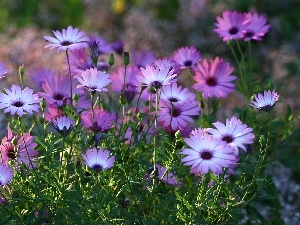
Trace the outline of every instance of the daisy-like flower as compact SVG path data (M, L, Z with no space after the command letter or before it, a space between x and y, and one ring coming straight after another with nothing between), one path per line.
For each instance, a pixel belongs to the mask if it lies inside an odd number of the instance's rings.
M112 127L113 126L113 122L117 119L116 118L115 114L109 113L106 111L102 109L95 108L94 111L91 110L83 112L81 116L81 121L84 126L89 129L93 132L97 133L98 132L105 133L109 131Z
M231 119L226 119L226 124L224 124L220 122L213 123L213 124L216 128L217 129L209 128L206 131L213 135L214 138L227 142L235 151L235 154L237 157L238 153L238 148L242 148L245 152L247 151L245 145L254 143L253 139L254 139L255 135L252 133L253 129L248 127L247 125L242 123L241 120L237 119L234 115Z
M173 58L174 61L181 66L181 69L186 69L184 68L192 67L198 63L200 61L201 57L200 53L197 49L192 46L190 47L185 47L179 48L177 52L174 53Z
M12 180L13 176L13 170L9 167L0 163L0 186L2 186L6 184Z
M191 172L197 175L202 174L206 174L210 171L216 174L220 174L223 172L223 168L227 168L236 162L236 158L233 153L234 151L226 142L216 139L215 139L210 135L206 133L203 134L199 132L196 132L188 138L183 139L189 147L181 150L180 154L186 155L182 160L183 164L187 166L191 166Z
M102 71L100 71L95 68L91 68L84 71L82 73L81 77L78 76L76 77L77 79L80 83L81 84L76 87L83 87L87 89L87 90L91 92L95 91L100 92L104 91L106 92L109 90L105 87L108 86L110 84L111 80L109 77L109 74L106 73Z
M74 29L70 24L67 29L63 29L62 32L58 31L53 31L55 38L54 38L50 36L46 36L43 38L47 41L51 42L51 44L46 45L45 48L50 48L52 49L58 47L57 52L70 50L84 48L88 47L88 43L89 39L88 37L84 36L84 31L79 31L78 27Z
M3 62L0 62L0 79L6 76L3 76L8 72L8 68L6 66Z
M262 40L262 38L269 30L271 26L267 24L267 20L265 16L259 16L257 15L259 14L250 12L246 14L246 17L250 22L243 31L244 35L244 41L256 40L258 41Z
M196 95L188 90L188 88L182 88L182 86L178 86L176 82L174 82L170 85L167 85L162 87L162 89L160 97L160 101L169 102L173 104L174 103L180 103L188 101L192 101L195 99Z
M33 94L33 90L27 87L23 90L22 90L20 86L16 85L12 85L12 86L11 90L5 90L6 93L0 93L0 109L4 109L4 113L10 112L12 116L13 115L17 114L21 117L23 115L25 110L28 114L33 114L33 112L38 112L39 110L40 105L39 104L42 100L37 94Z
M158 117L158 121L162 123L164 127L168 127L171 126L171 129L174 130L182 129L188 125L188 123L193 123L194 121L191 116L198 116L200 113L200 108L197 101L188 101L190 102L178 103L170 104L166 104L162 101L159 106Z
M44 92L38 92L38 94L42 97L44 97L48 105L52 105L54 107L59 107L65 104L67 104L70 99L70 81L68 76L63 76L59 73L60 74L54 74L51 76L46 77L45 81L42 85Z
M29 134L30 133L25 133L21 136L12 133L11 129L8 126L8 136L3 138L0 147L2 162L6 165L8 165L9 161L13 161L16 167L21 164L23 163L31 169L32 169L37 166L36 165L36 161L35 157L38 153L38 151L34 150L38 143L34 142L34 137ZM14 140L18 140L16 144Z
M248 20L245 15L236 11L227 11L227 10L222 13L222 17L217 17L217 23L215 23L216 28L213 31L223 38L223 41L226 41L234 39L240 39L244 37L244 33L243 32L246 28L249 22L249 18Z
M96 171L99 171L106 170L114 166L115 158L115 156L110 156L110 151L102 149L103 148L96 149L94 146L94 148L86 150L86 154L81 154L83 158L86 165L92 169Z
M253 97L252 101L251 101L250 105L255 108L258 109L268 112L270 111L278 100L279 98L279 94L274 90L272 91L268 90L264 90L264 92L263 94L259 93Z
M175 82L178 80L175 78L178 74L174 74L174 63L168 60L158 60L154 61L153 66L146 65L146 68L141 68L141 73L143 74L136 76L139 81L143 83L147 86L150 86L157 90L158 89L165 85L167 85L173 82Z
M67 136L70 133L74 126L75 121L69 117L67 116L59 116L52 120L53 125L56 130L63 136Z
M193 86L194 89L198 91L202 91L203 97L206 98L212 98L214 95L218 98L224 98L235 89L235 85L230 82L238 78L231 75L234 69L229 63L224 62L221 58L218 57L214 60L206 61L208 60L203 60L202 64L198 63L195 69L195 73L194 80L197 82Z
M149 51L139 51L135 50L132 52L131 59L131 60L135 66L136 65L139 68L146 68L146 65L152 65L155 59L155 56L153 52Z

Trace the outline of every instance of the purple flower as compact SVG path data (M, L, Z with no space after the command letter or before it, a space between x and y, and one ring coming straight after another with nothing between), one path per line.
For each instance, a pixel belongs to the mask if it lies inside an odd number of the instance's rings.
M180 129L180 130L184 128L189 124L187 123L193 123L194 121L191 116L197 116L200 114L200 110L201 110L198 106L198 102L196 101L189 101L187 102L179 103L167 104L163 102L159 103L158 120L160 122L162 122L163 126L166 127L171 126L171 129L174 130Z
M115 158L115 156L110 156L110 151L99 148L98 151L95 147L92 149L88 149L86 150L86 154L81 154L84 160L86 165L92 169L96 171L100 171L108 169L114 166Z
M192 46L190 47L183 47L179 49L178 50L178 51L174 53L173 60L182 67L180 68L182 69L186 69L184 68L192 67L200 61L201 57L200 53L197 49Z
M183 164L187 166L191 166L191 173L197 174L206 174L210 171L216 174L219 174L223 172L223 168L228 168L235 163L236 159L234 155L234 150L225 142L214 138L206 133L197 132L193 134L188 138L184 138L185 142L190 148L185 148L179 153L186 155L182 160Z
M264 90L264 93L262 94L260 93L254 96L250 104L252 107L268 112L270 111L278 100L279 99L279 95L276 91Z
M138 51L134 50L132 53L131 57L131 61L139 68L146 68L146 65L152 65L155 59L155 54L154 56L153 52L147 51Z
M99 109L95 108L94 111L91 110L83 112L81 116L81 121L84 126L89 129L93 132L98 132L105 133L109 131L112 128L113 124L113 123L116 119L115 114L108 113L108 112L102 109Z
M168 102L173 104L174 103L182 103L188 101L192 101L195 99L196 95L188 90L188 88L182 88L182 86L178 86L176 82L174 82L170 85L167 85L162 87L162 89L160 97L160 101Z
M52 119L52 122L55 129L63 136L65 136L69 134L73 128L75 123L74 120L67 116L63 115L64 116L59 116L54 119Z
M6 184L11 181L13 177L13 173L14 173L12 169L8 166L4 165L1 163L0 164L0 186L2 186Z
M140 74L140 70L137 67L128 65L126 70L125 85L124 84L125 69L123 66L119 67L117 72L112 72L110 76L112 83L111 88L115 91L120 94L122 93L122 89L125 88L124 93L125 97L129 102L133 100L133 99L136 95L138 93L141 91L141 83L137 78L136 76Z
M245 124L244 124L238 119L234 116L230 119L226 119L226 124L224 124L220 122L213 123L213 125L218 129L208 128L207 131L211 134L212 134L214 138L227 142L235 151L235 154L237 157L238 153L238 148L242 148L245 152L247 151L245 145L250 144L254 142L253 140L255 136L252 132L253 130L254 129L250 128Z
M84 48L88 47L88 44L89 38L84 36L84 32L79 30L78 28L73 29L73 27L69 25L67 29L63 29L62 32L58 31L53 31L54 34L56 38L50 37L51 36L46 36L43 38L47 41L52 42L52 43L45 46L45 48L50 48L52 49L58 47L57 52L70 50Z
M3 138L0 147L2 162L6 165L8 165L10 160L14 162L15 166L19 166L18 165L23 163L29 167L29 169L33 169L36 165L35 158L34 158L38 153L39 152L34 149L37 145L34 141L34 137L29 134L30 133L25 133L21 136L12 133L11 129L8 126L8 136ZM14 140L17 140L17 143L14 142Z
M108 74L104 72L100 71L95 68L91 68L84 71L82 73L81 77L77 76L77 80L81 83L76 87L83 87L87 89L87 90L91 92L94 91L100 92L104 91L106 92L109 90L105 87L108 86L111 81Z
M10 115L18 114L19 116L23 116L25 110L28 114L33 114L33 112L38 112L39 110L40 105L39 104L42 100L37 94L33 94L33 90L27 87L23 90L21 90L21 87L17 85L12 85L12 86L11 90L5 90L6 93L0 93L0 109L5 109L4 113L10 112L12 114Z
M221 58L217 57L213 62L213 60L207 61L208 60L203 60L202 64L200 63L197 64L197 68L195 69L195 73L194 80L197 82L192 87L198 91L202 91L203 98L212 98L214 95L218 98L225 97L235 89L235 85L231 82L238 77L229 75L233 72L234 68L229 65L229 63L225 63Z
M143 83L147 86L150 86L154 88L154 89L158 89L165 85L167 85L178 80L175 78L178 74L172 74L174 73L174 69L173 68L174 64L171 61L167 60L156 60L153 64L153 66L151 66L147 65L145 69L141 67L141 70L142 74L136 76L139 81Z
M60 74L56 74L51 76L46 77L45 81L42 85L44 92L38 92L39 95L45 98L47 104L51 105L54 107L59 107L67 103L70 99L70 86L69 77L67 76L63 76Z
M46 78L48 77L52 77L53 76L55 72L49 69L41 68L37 69L35 69L32 71L30 73L31 80L35 82L38 86L42 88L42 84L46 82Z
M8 72L8 68L6 66L3 62L0 62L0 79L6 76L3 75L6 74Z
M124 49L124 44L122 40L118 40L114 42L113 42L111 46L112 46L112 49L120 55L123 53Z
M94 68L94 66L90 56L87 54L86 49L77 49L70 51L69 58L72 75L77 76L81 75L82 71L84 71L87 69ZM105 70L109 68L109 67L108 63L100 61L98 61L97 65L97 69L100 70Z
M258 14L256 13L250 13L250 12L246 14L246 17L250 22L245 28L243 31L244 35L244 40L246 41L255 40L259 41L263 39L261 38L269 31L270 25L266 25L267 19L266 21L266 17L262 16L258 16Z
M223 38L223 41L226 41L234 39L240 39L244 37L244 33L243 32L246 28L249 22L249 19L243 14L236 11L231 12L226 10L222 14L223 17L217 17L217 23L215 23L216 28L213 31Z
M98 47L98 52L99 56L101 54L112 53L113 51L112 45L103 37L99 36L91 36L89 37L90 39L90 43L97 43Z

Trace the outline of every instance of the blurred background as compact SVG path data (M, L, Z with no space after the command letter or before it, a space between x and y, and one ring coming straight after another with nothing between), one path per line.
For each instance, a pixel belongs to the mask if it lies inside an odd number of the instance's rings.
M271 87L276 88L281 97L275 108L277 115L285 115L288 104L291 108L291 112L298 117L294 128L299 130L300 89L300 0L154 0L23 0L0 0L0 61L4 62L10 69L9 74L0 82L0 88L7 87L7 83L14 83L18 78L18 67L23 64L25 68L25 75L37 68L47 68L62 70L65 57L63 53L56 54L56 50L44 49L45 43L42 36L52 35L51 30L60 30L70 25L77 27L89 34L100 35L109 42L123 40L125 51L142 50L150 50L158 57L170 56L180 47L194 45L201 53L203 58L212 58L219 56L235 64L228 47L212 30L216 21L216 16L220 16L224 10L236 10L241 12L254 11L266 16L271 27L269 32L262 42L254 42L253 47L257 71L263 88ZM271 167L270 171L280 196L280 211L282 216L287 224L300 224L300 148L299 144L300 136L300 130L287 139L285 144L280 146L276 153L276 170ZM220 118L232 117L231 109L239 104L245 106L242 96L234 94L221 104ZM30 84L29 75L25 81Z

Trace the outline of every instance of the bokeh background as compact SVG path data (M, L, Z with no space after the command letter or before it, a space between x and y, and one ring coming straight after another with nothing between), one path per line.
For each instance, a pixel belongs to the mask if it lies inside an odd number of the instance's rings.
M153 51L157 57L169 56L180 47L194 45L201 53L203 58L212 58L220 56L229 61L234 65L234 61L227 45L212 31L216 16L220 16L225 9L243 12L254 10L266 16L271 27L270 31L262 42L257 42L253 45L257 74L259 75L262 88L275 88L280 94L280 100L275 108L277 116L285 114L288 106L290 106L292 114L299 119L295 120L294 129L299 129L300 89L300 0L153 0L21 0L0 0L0 58L10 69L9 74L0 82L0 88L7 87L18 79L18 67L23 64L25 68L25 81L30 87L31 83L28 74L38 68L49 68L62 71L65 54L61 53L57 54L55 50L44 49L45 43L42 36L52 35L51 30L60 30L70 25L79 28L87 33L99 35L111 42L121 39L124 43L124 50L131 52L136 49ZM284 145L280 145L276 151L273 168L271 165L268 171L273 178L280 198L279 208L282 217L286 224L300 224L300 148L299 144L300 136L300 129L288 139ZM239 94L233 93L226 101L222 101L219 114L220 119L232 116L234 107L245 107L245 101ZM262 206L263 215L268 217L268 210Z

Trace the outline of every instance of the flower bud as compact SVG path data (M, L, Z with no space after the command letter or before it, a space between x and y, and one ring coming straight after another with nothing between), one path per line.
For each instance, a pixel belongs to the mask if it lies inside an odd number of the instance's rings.
M128 66L130 62L130 57L128 52L124 52L123 61L125 66Z
M112 67L113 66L115 62L114 56L112 53L109 58L109 62L108 62L110 67Z

